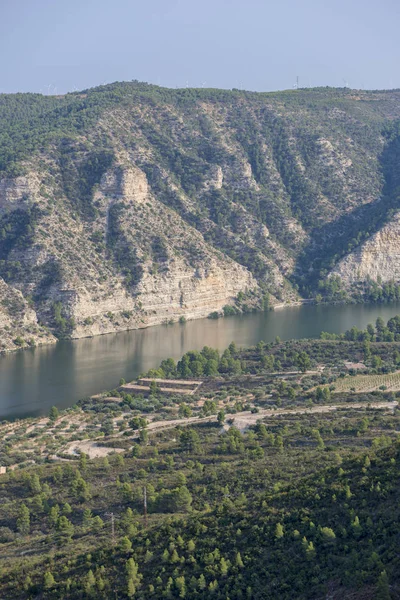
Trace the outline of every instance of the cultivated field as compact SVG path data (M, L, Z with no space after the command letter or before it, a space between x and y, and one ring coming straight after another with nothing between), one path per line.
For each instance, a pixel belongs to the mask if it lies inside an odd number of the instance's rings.
M363 375L349 376L344 378L340 378L335 381L335 392L347 392L354 391L358 393L361 392L369 392L380 389L383 385L389 391L400 391L400 371L394 372L396 373L382 374Z

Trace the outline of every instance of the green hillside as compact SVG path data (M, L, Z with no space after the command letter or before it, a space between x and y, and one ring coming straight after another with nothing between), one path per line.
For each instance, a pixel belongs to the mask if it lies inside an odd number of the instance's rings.
M149 377L201 378L202 386L195 394L161 393L155 382L148 398L119 389L86 400L60 414L54 406L48 417L0 424L0 463L9 469L0 476L0 595L15 600L39 598L183 598L317 600L327 597L344 600L394 600L400 597L398 542L399 532L399 395L382 386L374 390L344 391L341 381L358 380L357 368L369 377L388 378L399 368L399 341L384 341L391 333L398 337L398 316L385 326L379 321L364 332L351 329L340 339L278 341L242 350L232 344L222 355L210 348L188 353L176 364L168 358ZM204 374L213 366L213 375Z

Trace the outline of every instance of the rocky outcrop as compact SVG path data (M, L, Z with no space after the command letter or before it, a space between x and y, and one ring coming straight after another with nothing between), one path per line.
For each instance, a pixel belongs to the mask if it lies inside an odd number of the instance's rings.
M214 311L220 312L225 305L233 303L239 292L247 292L258 288L257 282L248 270L222 254L217 252L205 242L203 236L156 199L149 188L146 176L140 169L126 163L126 158L124 164L116 165L111 173L104 176L95 196L96 200L107 215L105 225L106 229L113 227L110 223L110 208L117 203L123 203L124 207L121 219L121 234L135 247L142 266L142 275L136 285L127 288L122 277L93 286L93 279L88 280L86 287L80 286L68 303L68 313L75 323L73 338L153 325L177 320L181 317L188 319L205 317ZM151 240L156 238L164 240L166 255L159 264L154 264L154 257L148 256L151 252ZM187 255L189 248L191 254L189 259Z
M246 292L258 286L250 274L233 263L227 262L223 268L219 263L211 264L205 269L190 270L182 263L174 266L167 274L159 275L146 274L135 290L135 298L120 285L114 287L108 297L97 300L85 289L78 290L69 305L69 312L76 323L72 337L76 338L150 326L165 323L175 322L183 316L187 320L206 317L213 311L221 312L224 306L232 303L239 292Z
M24 209L32 205L37 202L39 196L40 184L40 177L34 172L30 172L25 176L21 176L14 179L10 178L6 178L0 179L0 216L8 212L18 209Z
M379 231L341 261L333 271L333 274L339 275L345 284L349 285L369 279L385 282L390 281L400 282L400 213L396 213L391 222L386 225Z
M43 327L39 325L36 313L28 304L21 293L9 286L0 277L0 353L21 348L55 342L56 338L48 331Z

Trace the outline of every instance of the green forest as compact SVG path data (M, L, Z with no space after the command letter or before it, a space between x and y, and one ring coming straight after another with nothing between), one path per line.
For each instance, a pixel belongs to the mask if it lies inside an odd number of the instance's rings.
M61 413L54 406L47 417L0 423L0 463L9 467L0 477L0 588L2 596L10 599L57 598L131 598L302 599L317 600L321 597L386 600L400 598L398 543L399 531L399 484L400 446L398 441L400 382L400 316L385 323L380 319L363 331L353 328L338 337L322 333L321 339L263 342L252 348L238 348L233 342L222 354L211 348L185 354L177 363L168 357L146 375L153 380L149 397L121 391L123 387L83 401ZM196 394L161 393L158 378L203 381ZM93 459L83 451L69 451L83 442L105 451L103 455ZM371 383L370 392L356 390L362 377ZM338 383L354 380L354 388L344 393Z

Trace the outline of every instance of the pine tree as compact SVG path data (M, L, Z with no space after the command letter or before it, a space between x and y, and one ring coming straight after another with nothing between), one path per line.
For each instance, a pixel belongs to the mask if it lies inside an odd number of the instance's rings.
M96 581L92 569L91 571L90 569L85 578L85 589L86 593L91 594L95 585Z
M382 571L379 576L377 583L377 589L376 600L391 600L390 588L386 571Z
M127 594L129 598L133 598L136 593L136 588L132 579L130 579L132 578L128 579L127 588Z
M128 537L126 536L124 536L121 540L119 546L122 553L129 553L132 549L132 544Z
M127 578L128 593L129 597L133 597L137 590L143 577L138 571L138 566L134 559L132 558L127 560L125 568L126 568Z
M92 513L91 509L87 508L85 509L84 510L82 516L82 523L83 527L87 528L90 527L92 520Z
M72 513L72 509L69 503L65 503L62 510L63 514L65 514L67 516Z
M49 589L53 587L55 585L55 581L53 576L51 572L49 571L47 571L44 575L44 587L45 589Z
M210 592L214 592L218 587L218 582L219 581L215 580L211 582L210 583L208 587L208 588Z
M132 509L128 507L126 511L121 520L121 524L125 532L128 537L133 537L137 532L137 528L135 524L135 518Z
M244 566L242 558L240 552L237 552L236 556L235 557L235 566L237 566L239 568L243 568Z
M153 553L149 550L147 549L146 553L144 557L144 562L146 563L150 562L153 556Z
M360 536L362 532L362 528L359 521L359 517L356 515L352 523L352 525L353 531L356 537L358 537Z
M53 475L53 479L54 483L58 484L62 482L63 478L63 472L61 467L59 466L54 470Z
M87 467L87 456L85 453L81 452L79 459L79 467L82 472L86 471Z
M199 590L204 590L206 587L206 582L205 578L203 574L202 573L199 577L198 582L198 586Z
M131 558L127 560L126 565L126 569L128 577L135 581L135 580L139 578L138 571L138 566L134 559L132 558Z
M52 406L49 412L49 419L54 422L55 421L56 421L59 416L59 412L57 408L58 407Z
M228 573L228 564L224 558L222 557L220 561L220 572L221 576L226 576Z
M315 550L314 545L312 541L310 541L306 550L306 556L309 561L315 557Z
M69 521L67 517L63 515L58 520L57 524L58 536L59 542L66 541L70 541L74 533L74 525Z
M172 597L171 592L172 587L173 585L173 581L172 577L169 577L167 582L165 592L165 596L168 598Z
M168 550L166 549L165 549L162 555L162 561L164 562L168 562L169 560L170 555Z
M177 577L175 581L175 585L179 593L179 598L185 598L186 594L185 576L181 576L179 577Z
M101 518L101 517L97 515L92 520L92 530L97 533L101 531L102 530L104 526L104 522Z
M106 583L101 575L99 575L96 580L96 586L97 588L100 592L104 590L105 588Z
M30 512L26 505L25 504L21 504L17 520L17 528L20 533L24 535L28 534L30 530Z
M56 504L50 509L49 516L49 523L50 527L55 527L59 518L59 514L60 512L58 504Z
M324 541L329 542L335 539L336 537L335 533L334 532L331 528L326 527L322 527L320 531L322 537Z
M24 589L25 591L29 591L29 590L32 585L32 580L30 576L27 576L24 583Z
M222 425L224 423L225 419L225 412L222 410L220 410L217 415L217 421L219 425Z
M275 539L280 539L284 536L284 532L283 527L280 523L277 523L275 530Z
M173 550L170 556L170 561L172 564L180 562L180 558L176 550L177 549L173 549Z
M34 494L36 495L41 493L42 489L39 478L37 474L33 474L30 478L29 483L30 491Z

